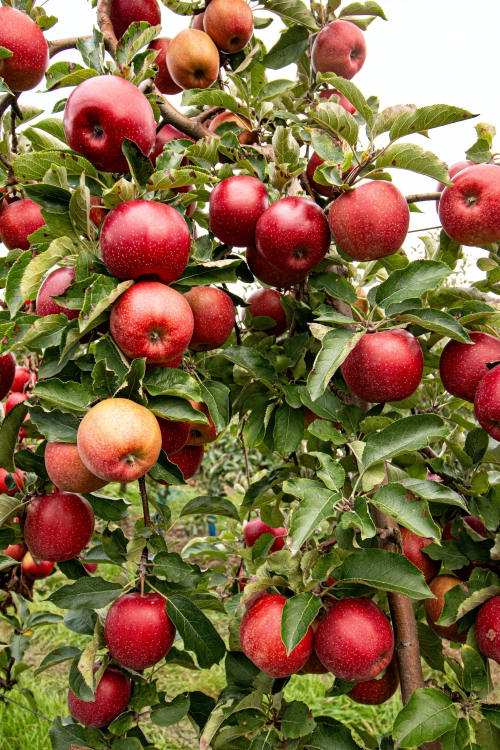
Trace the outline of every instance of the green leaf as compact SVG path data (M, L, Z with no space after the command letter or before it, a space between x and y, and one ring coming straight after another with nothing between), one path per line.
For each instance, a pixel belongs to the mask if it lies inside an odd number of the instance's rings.
M319 460L321 467L316 473L318 478L323 481L327 488L334 491L342 490L345 480L345 472L342 466L329 455L321 452L311 452L309 455L315 456ZM318 420L316 423L323 424L321 423L328 424Z
M310 44L308 30L302 26L291 26L282 33L278 41L264 57L261 62L268 68L276 70L285 67L294 62L308 49Z
M45 656L38 668L34 670L34 675L37 676L47 669L53 666L72 659L81 653L80 649L73 646L65 646L55 649Z
M473 463L478 463L483 457L489 445L489 435L481 428L473 428L467 435L464 448L466 453L471 459Z
M100 75L99 73L91 68L86 68L76 63L72 62L70 63L61 61L55 63L49 67L45 74L47 90L56 90L64 87L75 86L87 79Z
M444 658L442 652L442 642L440 637L427 625L421 622L417 622L418 635L421 654L431 669L433 669L444 672L445 668Z
M184 643L184 648L195 653L200 667L207 670L214 664L219 663L226 653L226 648L223 641L208 618L188 599L180 595L172 595L167 601L167 611Z
M150 178L154 171L154 168L148 156L144 155L135 142L125 138L122 144L122 150L126 158L134 181L139 189L145 189Z
M321 606L321 600L316 596L311 593L302 593L287 599L283 610L281 622L281 639L286 648L287 657L304 637L307 632L309 627L317 615Z
M390 167L403 169L426 175L446 184L449 184L449 177L446 164L439 159L436 155L415 144L405 143L396 143L390 146L377 158L376 165L377 168L388 168Z
M467 332L460 323L447 313L429 308L415 310L409 310L397 316L399 320L406 322L414 323L426 329L443 335L466 344L472 343Z
M306 492L298 508L293 510L289 533L292 538L293 549L298 550L320 524L328 517L334 514L335 505L341 498L340 493L335 493L327 489L322 488L320 484L316 483L312 483L318 487ZM290 483L285 483L285 487Z
M398 746L404 748L415 748L426 742L432 742L446 732L454 728L458 720L456 709L451 699L443 692L435 688L420 688L413 692L408 702L396 717L393 730L393 737Z
M192 568L188 563L184 562L178 553L159 552L154 559L154 574L160 576L165 577L168 582L179 583L192 573Z
M300 148L298 143L293 136L290 129L278 125L273 136L272 143L275 153L276 163L280 165L287 165L293 167L297 166L300 156Z
M464 669L463 674L463 681L464 689L468 692L472 691L479 693L487 687L488 682L484 658L473 648L466 644L461 648L461 657Z
M307 705L301 701L294 700L288 705L282 717L280 729L284 737L294 739L310 734L316 726L316 721L311 717L311 712Z
M403 113L394 122L390 130L390 140L393 141L402 137L415 133L422 133L430 129L469 119L477 116L464 109L443 104L438 104L421 107L412 112Z
M387 515L395 519L402 525L419 536L440 539L441 534L440 529L433 520L426 501L421 498L417 498L402 485L390 483L380 488L370 500L373 505Z
M178 369L163 367L157 367L146 374L143 383L143 387L153 396L163 395L174 396L198 402L202 400L201 395L200 387L197 381L187 373Z
M150 718L153 723L161 727L168 727L176 724L188 714L190 707L190 699L189 695L178 695L169 702L163 702L152 707L152 710Z
M318 27L312 14L302 0L260 0L258 5L274 13L282 18L287 22L294 22L303 26L313 31L317 31Z
M37 383L33 391L33 395L37 396L42 403L59 407L64 411L75 412L81 414L86 412L88 405L91 401L91 397L89 391L82 385L78 383L69 381L64 382L56 378L53 378L47 381L42 381Z
M332 73L326 73L317 75L318 82L326 83L337 90L347 98L353 105L358 113L371 128L374 122L374 115L365 98L359 89L349 80L343 78Z
M309 277L309 283L314 289L326 291L331 297L341 299L350 304L354 304L357 300L357 296L354 286L344 277L331 271L326 271Z
M161 26L151 26L144 21L132 23L119 41L116 52L116 58L118 62L123 65L128 65L139 51L150 43L161 30Z
M11 318L15 315L24 303L26 299L21 293L20 287L25 270L31 261L32 255L31 249L22 253L12 264L7 276L5 291L5 301L9 309Z
M296 84L292 81L284 79L277 79L263 85L259 92L258 98L258 102L270 101L275 98L280 96L284 93L291 90Z
M243 262L239 259L224 259L226 260L208 261L200 265L189 265L178 280L174 284L181 286L186 286L190 287L195 286L216 284L229 283L237 283L236 273L237 267Z
M74 154L70 154L64 151L54 150L55 151L33 152L26 153L17 157L13 162L12 166L17 177L23 182L33 180L41 181L52 166L63 167L67 170L68 175L79 175L84 172L91 177L96 177L97 173L95 169L89 161L78 155Z
M387 280L377 288L376 301L379 306L386 308L393 303L400 302L406 299L419 297L424 293L434 289L446 278L450 275L450 266L439 261L412 261L406 268L392 272Z
M57 409L53 409L50 411L45 411L40 407L36 406L30 408L30 420L37 425L39 431L49 442L76 443L79 424L78 420L73 414L65 413Z
M338 138L345 141L352 146L358 141L359 127L354 117L338 104L333 102L320 103L316 108L308 112L309 117L326 131Z
M359 746L353 739L350 729L337 721L324 716L319 718L325 723L319 724L314 731L306 746L307 750L359 750Z
M456 506L468 511L467 507L462 498L459 494L450 488L440 483L429 480L424 480L412 478L408 479L404 478L401 483L413 493L431 502L438 502Z
M207 404L211 416L214 422L217 432L220 432L226 428L230 420L230 401L229 397L230 393L229 388L224 384L214 380L209 380L200 386L201 392L201 400Z
M365 2L354 2L342 8L339 13L339 17L363 15L376 16L384 20L387 20L384 12L380 6L373 0L368 0Z
M367 549L352 554L345 560L341 567L335 570L335 579L339 581L348 582L362 583L377 589L397 592L415 599L425 599L433 596L424 579L422 574L405 556L379 549Z
M221 351L220 355L230 361L246 370L254 377L262 381L266 384L270 386L277 376L269 361L259 352L248 347L238 346L233 346Z
M89 577L80 579L71 585L66 585L55 591L47 599L60 608L69 610L92 609L102 609L118 598L122 590L121 584L111 583L99 577L92 578Z
M274 429L274 440L275 450L282 455L288 455L297 449L303 437L304 429L304 418L301 410L293 408L285 403L279 407L276 413Z
M20 428L28 412L27 404L21 403L13 407L9 412L3 421L0 428L0 466L8 472L13 472L15 468L14 454L16 447Z
M69 190L53 184L40 183L42 184L27 185L24 190L27 196L46 210L52 213L66 212L68 211L71 198L71 194Z
M156 416L165 417L173 421L184 421L198 423L209 424L208 419L205 415L197 410L185 399L171 396L155 396L148 399L148 407Z
M211 89L213 88L199 91L191 96L190 95L189 104L195 106L201 106L205 105L212 106L218 106L235 113L239 110L239 105L235 98L226 92L218 89Z
M445 426L443 420L436 415L426 414L421 414L400 419L379 432L374 434L369 437L364 448L362 460L365 468L377 462L386 460L406 451L415 451L427 446L433 440L447 435L449 431Z
M313 402L324 393L331 378L363 335L363 333L359 333L355 334L345 329L337 328L326 334L322 342L322 347L316 358L312 369L308 376L307 383L307 387Z
M231 501L223 497L207 495L203 495L192 499L183 507L179 515L179 518L189 515L206 514L210 514L232 518L239 521L239 514L237 509Z

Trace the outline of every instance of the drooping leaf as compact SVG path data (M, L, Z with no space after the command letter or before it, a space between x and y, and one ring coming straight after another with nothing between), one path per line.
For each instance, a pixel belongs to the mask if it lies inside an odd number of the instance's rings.
M399 747L406 748L415 748L426 742L431 742L446 732L454 728L458 720L457 713L452 701L445 693L435 688L420 688L413 692L408 702L396 717L393 730L393 736Z
M286 648L288 656L305 636L309 627L317 615L322 603L319 598L311 593L302 593L287 599L283 610L281 622L281 638Z

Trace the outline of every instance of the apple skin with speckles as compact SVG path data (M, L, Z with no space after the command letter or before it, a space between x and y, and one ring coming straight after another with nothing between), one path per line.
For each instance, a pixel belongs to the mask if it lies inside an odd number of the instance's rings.
M191 423L174 421L164 418L157 418L161 433L162 439L162 448L168 456L179 452L186 444L190 434L191 427Z
M63 267L52 272L41 285L36 298L36 310L37 314L43 317L56 314L65 314L69 320L73 320L79 316L81 310L68 308L52 299L53 296L63 296L66 291L75 278L75 271L74 267Z
M205 351L218 348L224 344L233 331L235 322L235 314L234 305L230 296L225 292L214 287L199 287L194 287L184 294L184 298L188 303L191 309L194 321L193 333L189 345L190 349L196 351Z
M315 646L316 652L322 663L337 677L348 682L364 682L374 678L387 667L392 658L394 650L394 637L391 625L383 611L370 599L362 597L358 599L344 598L335 602L321 622L315 636Z
M166 55L171 39L167 37L156 38L149 46L148 50L159 51L154 63L159 69L155 77L155 84L162 94L173 95L181 92L182 88L175 83L172 78L168 69L166 61Z
M241 647L246 656L260 669L266 674L274 678L287 677L300 671L307 661L311 654L313 646L313 629L309 627L306 634L288 656L281 638L281 624L283 609L287 600L284 596L276 594L269 594L258 599L245 613L240 624L239 637Z
M110 18L115 34L118 40L123 36L131 24L135 22L146 22L153 26L161 25L161 9L158 0L114 0L111 5Z
M366 183L341 196L333 202L329 214L329 223L335 241L339 248L355 261L369 261L392 255L400 249L408 233L410 218L408 205L402 193L391 183L381 181Z
M209 424L203 423L190 423L190 430L187 445L194 446L201 446L215 441L217 437L218 433L210 413L208 406L203 402L195 402L190 400L189 402L192 407L207 417Z
M427 583L435 577L439 573L441 566L441 561L430 558L423 550L435 540L428 538L422 537L400 525L400 530L403 546L403 553L407 559L415 565L423 573Z
M49 64L49 51L47 42L41 30L37 25L27 14L12 8L5 6L0 8L0 46L4 47L13 53L11 57L6 57L0 61L0 75L12 92L18 92L30 90L38 86L42 81Z
M459 633L456 623L446 626L436 624L442 613L444 605L444 599L445 593L455 586L460 585L467 591L468 590L459 578L451 575L439 575L430 582L429 587L436 598L432 599L425 599L424 604L424 610L427 622L433 631L439 636L460 643L465 643L467 636L467 630L463 631Z
M354 24L348 21L336 20L323 28L314 40L311 56L311 60L314 71L322 73L332 72L339 76L350 80L357 74L364 64L366 57L366 43L362 31Z
M467 168L471 166L477 166L474 162L468 160L464 160L454 164L450 166L448 171L451 179L460 172ZM446 187L444 183L438 182L436 184L436 192L442 192ZM437 201L437 208L439 205L439 201Z
M132 140L146 156L150 154L154 144L156 135L156 124L151 106L145 95L131 82L121 77L110 75L104 75L85 80L76 87L70 95L65 107L63 121L66 137L70 148L87 159L100 171L109 172L128 173L130 168L122 150L124 139Z
M16 366L13 354L9 353L0 357L0 400L2 400L9 392L14 382L16 371Z
M321 208L315 203L303 197L291 196L277 201L268 208L258 220L255 234L257 251L269 264L285 274L306 274L320 262L329 250L331 238L328 222Z
M341 366L342 374L348 386L358 397L367 401L381 403L406 399L417 389L422 377L424 364L422 351L419 343L413 335L402 329L394 329L372 334L364 334Z
M309 658L303 668L301 669L300 674L327 674L328 670L322 663L317 655L314 645L313 644L313 649ZM315 636L321 620L318 616L311 624L314 636Z
M285 332L288 327L288 323L285 311L281 305L282 294L272 289L259 289L249 295L247 302L250 303L246 310L250 317L250 326L252 318L261 317L268 317L275 321L276 325L274 327L266 329L265 334L279 336Z
M83 493L92 493L106 486L107 481L92 474L82 462L76 443L63 443L47 442L44 455L45 466L50 479L58 489L66 492Z
M352 115L356 114L356 109L342 93L335 89L328 89L319 91L319 99L330 99L333 95L337 96L339 100L338 104L350 114Z
M189 259L191 237L185 220L174 208L158 202L138 200L123 202L112 210L105 219L101 232L100 244L103 261L110 272L121 280L138 279L142 277L158 280L168 284L178 279L186 267Z
M452 240L466 246L479 246L500 241L500 170L496 164L480 164L460 171L453 179L453 185L444 189L440 197L438 212L444 230Z
M260 255L255 247L250 245L246 250L246 261L249 268L253 275L261 282L270 286L282 289L288 289L304 281L308 274L308 270L297 272L292 272L272 266L265 258Z
M51 575L54 569L54 562L48 561L44 561L36 562L30 552L28 550L22 560L21 569L23 574L32 579L37 580L43 579Z
M156 165L156 161L159 155L162 153L164 146L174 140L189 140L194 142L194 139L178 130L178 129L171 125L167 124L160 129L157 134L153 151L150 158L154 165ZM185 157L181 161L181 167L187 165L189 160Z
M210 123L206 123L210 131L215 133L221 124L228 123L233 123L243 131L237 134L238 142L242 145L251 145L259 142L258 134L252 130L252 125L249 119L241 115L229 111L225 111L215 116ZM220 159L221 163L230 163L231 159L221 154ZM257 179L251 176L250 179ZM238 179L245 176L241 175Z
M83 725L94 728L104 728L113 722L126 708L130 699L132 683L117 667L111 666L106 668L97 688L94 700L88 702L80 700L70 688L68 694L68 706L69 712L73 719ZM99 667L97 663L92 671L96 672Z
M477 388L474 399L474 409L475 415L479 423L488 434L496 440L500 440L500 366L496 366L485 375L480 382Z
M468 336L474 342L471 346L451 339L443 349L440 359L440 375L444 388L452 395L470 402L474 402L475 393L481 380L489 371L487 367L488 362L500 361L500 340L489 334L478 331L471 331Z
M252 37L254 26L253 12L245 0L212 0L204 12L204 29L219 49L227 54L233 54L243 50Z
M26 552L26 546L22 543L18 543L16 544L10 545L5 549L3 550L2 554L11 558L19 562L21 562Z
M195 446L187 445L175 454L168 454L169 460L180 468L185 480L189 479L195 475L202 463L204 455L204 446Z
M173 644L176 630L166 611L166 599L157 593L146 593L142 595L136 592L122 595L111 605L106 618L104 634L111 656L122 666L137 671L152 667L165 657Z
M162 440L160 428L157 420L151 411L141 405L127 399L111 398L100 402L85 415L78 429L77 444L80 457L89 471L105 480L126 483L138 479L150 470L157 460L161 450Z
M30 371L26 367L22 366L16 366L14 380L11 387L11 392L24 392L24 386L30 381L31 375ZM35 373L33 373L33 382L36 383L37 379Z
M180 354L186 349L192 338L194 327L194 318L189 304L182 294L159 282L148 281L137 283L126 291L113 306L110 318L110 332L118 347L131 359L146 358L148 364L167 363Z
M395 655L393 655L392 659L382 676L368 681L358 683L347 693L348 697L358 703L366 705L379 705L385 702L391 698L397 690L399 683L399 677Z
M203 31L192 28L183 30L171 40L167 53L166 60L169 72L173 81L184 90L195 88L207 89L216 81L219 71L220 60L218 49L210 37Z
M246 547L251 548L260 537L264 534L271 534L276 537L270 549L270 553L276 552L284 548L285 544L286 529L282 527L275 528L265 524L260 518L256 518L249 521L245 526L243 532Z
M485 656L492 659L500 664L500 596L495 596L487 601L482 606L479 611L476 621L476 637L480 649Z
M56 562L68 560L81 553L92 537L95 521L93 509L86 499L74 493L58 492L33 498L28 506L23 532L26 544L33 557L42 560Z
M38 229L46 225L41 213L42 207L28 198L24 198L7 205L0 211L0 236L1 240L8 250L18 249L27 250L31 247L28 237Z
M269 197L265 186L260 180L251 176L241 175L227 178L218 183L210 194L209 213L210 229L219 240L230 246L243 247L254 244L257 222L268 208L269 204Z

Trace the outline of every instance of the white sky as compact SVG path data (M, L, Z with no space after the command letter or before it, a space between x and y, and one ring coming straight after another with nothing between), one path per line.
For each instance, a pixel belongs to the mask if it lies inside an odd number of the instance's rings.
M498 30L500 26L500 0L481 0L474 13L470 0L419 0L418 6L411 0L379 0L389 21L376 19L366 31L368 53L364 67L354 80L365 96L378 95L382 108L399 103L413 103L420 106L436 103L445 103L463 107L479 115L477 119L431 131L430 141L418 135L411 138L434 152L450 165L463 159L465 150L471 146L476 138L474 123L482 121L500 125L500 99L495 84L498 67ZM48 39L89 34L95 21L95 12L90 5L90 0L48 0L44 5L46 12L59 18L58 24L45 33ZM405 194L434 190L434 181L426 177L394 169L394 181ZM22 102L35 104L50 111L54 102L71 92L68 88L49 94L29 92L22 95ZM173 36L188 25L188 19L174 14L162 6L162 36ZM437 225L434 203L419 205L426 213L422 215L412 214L412 229ZM257 32L269 49L277 40L282 24L274 15L271 27ZM77 51L59 53L53 60L80 60ZM290 68L271 72L272 77L287 78L293 77L294 65ZM418 243L414 233L406 243L409 248ZM270 15L258 8L256 14L260 16ZM180 97L172 97L173 103L179 106Z

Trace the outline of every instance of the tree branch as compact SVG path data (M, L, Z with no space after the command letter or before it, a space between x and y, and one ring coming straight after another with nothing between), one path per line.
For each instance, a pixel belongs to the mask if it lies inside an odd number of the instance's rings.
M103 34L104 38L104 43L106 51L115 59L116 57L116 50L118 43L110 18L111 7L113 0L99 0L97 7L97 20L99 28Z
M185 134L197 140L207 137L214 137L214 134L200 122L190 118L180 112L169 102L165 99L155 85L152 79L148 79L140 84L139 88L145 94L152 93L156 95L157 99L157 103L162 117L163 123L172 125Z
M139 485L142 503L144 520L145 526L150 527L151 525L151 520L149 510L149 505L147 496L146 485L146 478L144 474L143 476L138 479Z
M49 54L50 58L51 58L60 52L71 49L76 49L78 40L80 39L84 40L92 38L89 34L88 36L78 37L73 37L57 40L52 41L48 41L49 50Z
M8 108L16 102L17 102L17 96L14 94L7 94L0 99L0 117L2 117Z
M213 106L208 109L203 111L198 115L197 115L190 119L194 122L203 123L207 120L221 112L225 111L225 108L220 106Z
M439 200L441 196L441 192L433 192L431 193L414 194L406 197L406 200L408 204L419 202L428 201L434 201Z

